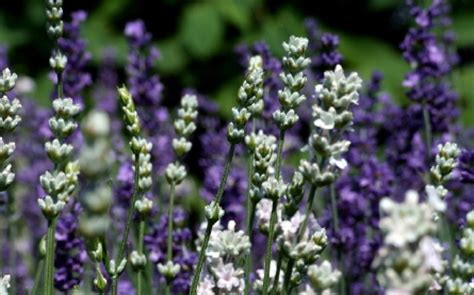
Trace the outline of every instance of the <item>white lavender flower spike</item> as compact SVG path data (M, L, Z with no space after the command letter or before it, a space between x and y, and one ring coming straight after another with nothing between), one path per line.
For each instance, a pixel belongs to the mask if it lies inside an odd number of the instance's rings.
M0 93L4 94L5 93L11 90L15 87L16 81L18 77L16 73L12 73L9 68L2 69L2 73L0 79Z

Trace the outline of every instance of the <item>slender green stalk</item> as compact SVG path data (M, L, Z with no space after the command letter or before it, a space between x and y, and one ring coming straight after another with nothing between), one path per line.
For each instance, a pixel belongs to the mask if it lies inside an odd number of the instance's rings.
M336 233L339 229L339 221L336 196L335 184L333 182L330 186L330 192L331 202L332 212L333 222L335 231ZM341 274L340 283L340 294L345 295L346 293L344 263L343 258L343 254L340 249L341 248L337 247L337 258L340 270L342 275Z
M168 220L167 251L167 260L170 261L173 259L172 255L173 227L173 213L175 194L175 184L171 182L170 192L170 196L168 214Z
M30 294L32 295L36 295L37 294L41 279L43 274L44 264L44 260L45 259L41 258L36 267L35 277L33 286Z
M277 215L277 210L278 200L273 200L271 216L270 221L269 231L267 243L265 260L264 269L263 290L263 294L266 295L268 292L270 269L270 265L272 257L272 247L274 235L275 226ZM277 155L275 171L275 178L279 181L281 171L282 159L282 154L285 136L285 130L281 129L277 148ZM277 274L279 271L277 268Z
M427 158L429 162L431 152L432 144L432 132L430 114L426 102L424 102L423 105L423 114L424 126L425 134L426 148Z
M312 213L314 200L315 198L317 188L315 184L312 184L310 188L310 191L308 197L308 204L306 207L305 220L304 218L303 223L301 226L299 234L299 240L301 240L306 230L309 219Z
M294 264L294 259L290 258L288 261L287 266L285 273L283 286L284 290L284 292L286 292L286 294L290 294L291 287L292 285L290 284L291 276ZM286 287L286 290L285 289Z
M247 198L248 205L247 206L247 233L249 237L249 239L251 239L253 231L253 225L254 221L256 204L249 199L251 198ZM245 285L244 294L247 295L250 293L250 275L252 264L251 254L249 254L245 259L245 266L244 273Z
M48 221L48 227L46 241L46 266L45 289L45 295L54 295L54 268L55 246L55 234L57 218L56 217Z
M273 282L272 292L270 293L275 294L277 294L276 293L278 286L279 281L280 273L282 267L283 261L283 253L280 251L278 251L277 258L277 268Z
M203 243L202 243L199 255L198 262L194 276L192 281L192 285L190 290L190 294L194 295L197 293L197 289L201 272L203 267L204 262L205 254L209 241L212 230L213 223L208 223ZM225 188L230 171L231 166L235 152L235 144L231 144L229 150L225 164L224 168L224 172L217 192L214 200L216 204L220 204L221 199Z
M171 182L170 193L170 197L168 211L168 222L167 243L167 261L172 261L173 257L172 249L173 235L173 212L174 208L175 190L175 184ZM171 294L171 282L168 282L166 288L166 294Z
M268 294L268 290L270 278L269 276L270 274L270 265L272 257L272 249L274 234L275 225L276 221L277 214L276 214L278 202L277 201L273 201L272 206L272 211L270 221L270 225L268 239L266 248L266 252L264 269L263 292L264 295Z
M128 237L132 222L135 209L135 204L138 198L139 193L138 192L139 165L137 156L135 162L134 185L133 192L130 207L128 213L127 220L123 236L120 244L119 249L117 256L116 263L119 264L123 258ZM115 295L117 294L118 276L112 279L112 294Z
M191 287L190 292L191 295L196 295L197 293L197 289L201 272L203 267L205 257L204 253L205 253L202 249L207 247L209 243L210 237L210 233L211 235L213 225L210 224L212 223L208 223L205 234L203 244L202 242L200 254L198 260L198 262L195 273L193 278Z
M144 254L144 245L145 225L145 220L142 218L140 218L139 228L138 247L138 253L143 254ZM137 275L137 294L141 295L143 291L143 269L139 269Z

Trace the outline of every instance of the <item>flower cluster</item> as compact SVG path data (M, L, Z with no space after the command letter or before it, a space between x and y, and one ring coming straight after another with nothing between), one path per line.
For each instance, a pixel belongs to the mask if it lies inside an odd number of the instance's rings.
M273 113L273 117L280 130L286 130L295 125L299 118L296 112L297 107L306 99L305 95L301 94L300 91L304 86L307 80L303 70L310 64L310 59L305 57L305 53L308 45L308 39L300 37L291 36L288 42L283 42L283 47L287 55L283 57L282 64L285 71L280 74L280 78L284 84L284 88L278 91L278 96L281 107Z
M380 228L385 233L384 240L384 246L380 249L374 265L380 269L378 276L379 283L386 288L388 292L413 293L427 291L435 281L431 273L443 271L443 265L441 255L442 248L433 237L437 230L437 226L433 218L434 210L429 204L419 201L418 193L414 191L407 191L404 203L396 203L387 198L382 200L380 205L381 209L386 215L380 222Z
M466 228L463 230L461 239L459 244L460 248L460 254L455 257L452 263L453 276L448 278L445 284L446 284L447 294L472 294L474 291L474 282L472 278L474 277L474 211L470 211L466 217Z
M20 113L22 106L17 98L10 100L6 94L12 90L15 86L17 75L13 73L6 67L2 72L0 79L0 131L2 136L4 136L15 129L21 121ZM5 143L3 137L0 137L0 191L5 191L15 179L15 175L11 170L13 165L9 164L9 159L12 155L16 147L14 142L9 142Z
M254 56L249 61L248 71L245 79L238 92L238 103L239 107L235 107L232 109L233 121L229 123L227 131L227 137L230 143L233 144L239 143L243 141L245 137L245 126L252 116L254 117L263 111L263 77L262 60L260 56Z
M242 293L244 289L244 280L243 276L244 272L242 268L237 267L239 261L242 256L249 255L250 245L249 237L242 231L236 231L236 222L230 221L227 226L227 229L221 229L219 224L215 225L210 236L210 239L206 254L209 270L208 274L204 276L198 287L197 294L225 294Z

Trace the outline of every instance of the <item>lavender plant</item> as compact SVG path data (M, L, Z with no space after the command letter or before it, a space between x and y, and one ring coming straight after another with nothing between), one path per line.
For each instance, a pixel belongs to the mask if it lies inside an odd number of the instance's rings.
M32 294L76 293L125 294L422 294L473 294L474 218L472 198L473 154L462 128L454 122L458 115L456 95L447 77L457 62L450 34L439 36L449 25L447 1L435 0L425 8L407 0L410 15L416 22L402 43L403 56L412 66L403 83L413 104L398 107L383 90L382 74L375 72L363 91L362 80L357 73L346 74L340 64L344 60L338 49L339 37L318 31L315 21L306 21L309 38L291 36L283 45L285 54L280 62L264 42L238 48L246 70L229 123L219 116L218 106L193 90L185 90L180 102L165 99L164 87L154 69L159 54L143 21L128 22L124 32L129 48L124 71L128 86L116 87L122 70L108 52L95 84L88 63L92 57L86 50L87 41L80 36L80 25L87 20L84 11L73 13L71 22L63 23L62 0L47 0L47 32L55 44L50 60L54 84L52 113L25 99L15 73L11 73L0 57L0 125L0 196L9 195L6 214L8 238L1 237L0 294L16 294L30 289ZM37 212L30 205L36 200L47 224L46 236ZM86 87L94 84L93 100L87 100ZM169 121L171 107L178 105L175 121ZM9 217L13 214L24 216L25 223ZM83 111L80 134L76 118ZM19 186L13 184L15 175L17 170ZM28 119L18 128L22 116ZM28 278L34 272L34 283Z
M70 160L73 150L73 146L65 141L74 131L78 125L73 119L80 111L80 107L73 102L72 98L63 98L63 73L68 59L61 52L58 46L58 41L63 32L62 9L62 1L56 1L52 0L47 2L47 11L48 22L47 32L56 44L56 48L50 60L50 66L55 71L57 80L57 97L53 102L53 108L55 115L49 119L49 125L52 132L56 138L46 143L45 148L49 159L53 162L55 167L52 171L46 171L40 178L40 182L43 189L46 194L43 198L38 199L38 204L42 212L48 223L48 229L46 239L45 278L45 294L54 294L54 278L55 236L57 221L63 209L69 201L76 188L78 179L79 169L77 163Z

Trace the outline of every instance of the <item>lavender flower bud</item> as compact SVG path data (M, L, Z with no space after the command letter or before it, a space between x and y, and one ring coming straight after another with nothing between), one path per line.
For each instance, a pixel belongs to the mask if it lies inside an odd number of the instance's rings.
M158 263L157 266L159 272L164 276L167 281L168 282L169 282L173 281L177 274L180 272L181 268L179 264L175 264L171 261L167 261L167 263L166 264Z
M145 268L147 261L147 259L145 255L143 254L141 254L136 251L132 251L130 255L129 256L129 260L132 267L136 270L142 270Z
M51 197L52 196L47 196L43 199L38 199L38 204L42 212L46 219L51 220L59 215L59 214L62 210L64 208L65 204L64 202L60 200L56 202L55 203Z
M451 176L452 172L458 163L458 158L460 154L460 150L456 144L448 142L443 145L438 145L438 154L436 155L435 164L431 169L430 172L432 180L435 184L441 184L448 180Z
M110 276L110 277L114 279L118 277L125 269L126 263L127 265L127 260L123 258L118 266L113 258L109 262L108 266L107 267L106 266L107 272Z
M210 204L205 207L205 214L207 221L211 224L215 224L224 214L224 210L220 207L219 203L218 205L215 201L212 201Z
M239 143L244 140L245 136L245 130L241 127L236 126L233 122L230 122L227 129L227 137L230 143L236 144Z
M145 216L151 213L151 211L153 206L153 202L147 198L146 197L141 200L137 200L135 204L135 207L137 211L141 216Z
M131 134L133 136L139 136L141 132L141 127L138 115L136 111L132 96L131 94L125 86L123 86L119 88L118 87L119 101L122 107L123 113L123 118L125 122L126 128Z
M64 27L62 19L63 13L62 4L63 4L62 0L48 0L46 3L46 15L48 20L47 31L48 35L53 39L57 39L62 36Z
M334 173L327 171L321 172L319 166L315 163L311 163L306 160L301 160L298 168L299 172L303 175L308 182L319 187L325 186L330 184L334 181L335 177Z
M327 290L336 285L339 280L341 276L341 272L336 269L333 270L331 263L326 260L319 265L312 265L308 268L308 272L307 274L309 278L313 288L319 291Z
M0 191L3 191L7 189L9 185L13 182L15 178L15 174L11 172L12 165L10 164L8 164L0 173Z
M61 164L65 162L69 159L72 154L73 148L73 146L69 144L61 144L58 139L55 139L51 142L46 142L45 147L45 149L49 158L53 163L57 164Z
M18 77L16 73L12 73L9 68L5 68L4 70L3 68L2 74L0 78L0 94L3 94L13 89L15 86L16 81Z
M286 130L292 127L296 123L299 118L296 114L295 110L306 98L304 94L299 93L306 83L307 79L303 71L311 63L310 59L304 57L308 43L308 39L304 38L291 36L288 42L283 42L283 47L287 54L282 60L285 71L280 74L280 78L284 85L283 89L278 91L278 96L282 109L277 110L273 113L273 117L278 127L282 130Z
M250 58L247 72L246 77L238 92L238 101L239 105L243 108L248 108L252 115L258 115L262 111L263 107L263 77L262 58L259 56L254 56Z
M178 163L170 163L167 168L165 174L167 180L169 184L179 184L183 181L187 174L186 169L184 166L177 162Z
M282 197L285 193L286 189L286 185L284 183L282 179L278 180L274 177L270 176L266 181L262 183L262 187L265 193L265 197L270 199L273 200L277 200Z
M112 204L112 189L108 186L102 185L95 189L89 191L84 194L83 201L87 208L91 213L98 214L103 214L107 212Z
M104 253L102 243L100 242L98 242L95 250L91 251L92 258L93 258L95 262L101 262L103 258Z
M0 278L0 294L3 295L8 295L8 289L10 288L10 284L11 276L7 274L8 275L2 275L4 276Z
M236 225L235 221L231 220L228 224L226 230L212 230L211 236L208 247L206 251L206 255L211 261L226 257L226 258L237 259L243 255L248 255L250 250L250 246L251 246L249 238L242 230L236 231Z
M102 271L100 267L96 267L96 278L94 278L93 283L96 289L100 291L104 291L107 285L107 280L102 273Z
M49 59L50 66L55 72L59 73L63 72L66 66L67 62L67 57L60 52L57 52L56 54Z
M18 99L14 98L11 102L6 95L0 98L0 132L8 132L14 130L21 121L21 116L20 118L19 113L22 107Z
M0 137L0 162L4 162L7 160L8 160L15 150L16 147L14 142L6 143L5 144L2 137Z

